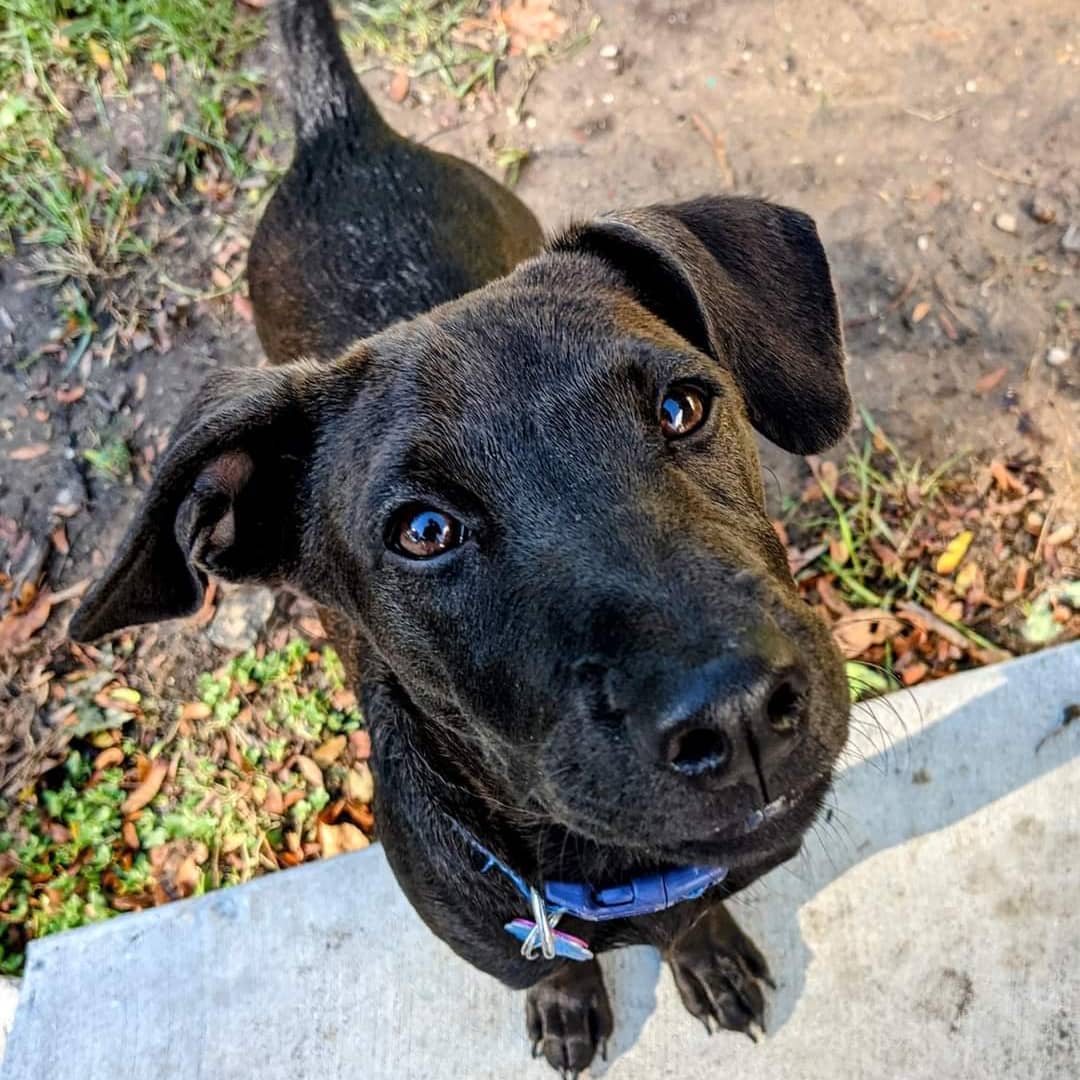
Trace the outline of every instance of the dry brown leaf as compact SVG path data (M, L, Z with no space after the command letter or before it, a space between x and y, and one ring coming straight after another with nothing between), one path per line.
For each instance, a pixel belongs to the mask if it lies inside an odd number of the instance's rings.
M1027 490L1021 482L1017 480L1002 462L994 459L989 466L991 474L1001 490L1006 491L1014 491L1020 494L1026 494Z
M31 444L16 448L8 453L8 458L13 461L23 462L33 460L42 456L48 452L49 448L49 444L44 442Z
M324 787L324 780L322 771L316 763L309 757L302 755L296 755L295 762L296 767L307 783L313 787Z
M168 771L168 764L165 760L157 759L151 765L145 777L126 799L121 808L123 815L129 815L149 804L159 791Z
M344 750L347 742L347 735L339 734L328 739L312 753L312 758L321 768L326 769L338 759Z
M370 803L374 795L374 777L366 763L361 762L351 768L346 776L344 787L346 796L351 802Z
M206 719L212 714L212 708L204 702L199 701L184 704L180 710L178 719L182 721L196 721Z
M860 609L842 617L832 626L833 637L846 659L853 659L860 656L872 646L881 644L899 633L903 627L902 622L891 613L883 609Z
M567 21L552 9L551 0L511 0L504 6L496 6L493 12L495 20L503 25L509 35L511 56L529 52L533 47L546 45L559 39L567 30Z
M49 589L43 589L37 596L32 605L24 613L12 612L0 619L0 655L16 646L26 644L47 622L55 600Z
M318 834L322 857L331 858L339 854L365 849L371 843L361 830L354 825L346 822L335 825L320 823L318 827Z
M122 749L117 746L112 746L103 750L95 757L93 765L95 771L99 771L121 763L124 759L124 754Z
M1006 375L1008 370L1007 366L1002 366L977 380L974 387L976 393L980 394L984 394L988 393L998 386Z
M914 306L911 317L913 325L921 322L931 310L931 304L926 301L921 301Z
M350 738L350 745L354 755L358 761L366 761L371 755L371 739L369 733L365 730L359 730L351 733Z

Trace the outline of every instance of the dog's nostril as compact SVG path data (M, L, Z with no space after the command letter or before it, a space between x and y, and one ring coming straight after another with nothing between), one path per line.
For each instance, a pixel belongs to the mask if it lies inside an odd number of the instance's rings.
M731 759L732 751L730 740L724 732L707 729L693 729L684 733L672 741L668 749L668 760L671 767L675 770L686 775L695 775L719 770L725 767Z
M803 690L791 680L785 679L775 688L766 705L766 715L770 727L779 734L791 734L796 730L803 702Z

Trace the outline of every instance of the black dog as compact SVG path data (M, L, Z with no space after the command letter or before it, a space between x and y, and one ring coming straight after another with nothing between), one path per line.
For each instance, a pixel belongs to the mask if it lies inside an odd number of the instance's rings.
M277 368L216 373L181 418L152 488L112 567L72 621L72 636L91 639L123 625L184 615L198 608L209 573L228 580L292 584L320 602L359 687L374 743L379 830L397 879L429 927L472 963L527 994L528 1031L554 1067L577 1073L610 1035L611 1013L594 952L643 941L663 949L688 1009L706 1023L751 1032L762 1020L766 965L720 902L793 854L819 807L847 730L847 688L828 630L799 599L768 518L750 425L792 452L820 451L846 430L850 407L834 292L821 242L806 215L761 201L720 197L614 215L574 227L544 247L536 221L515 198L468 164L409 144L387 128L355 80L324 0L281 4L297 117L296 159L263 216L248 265L259 334Z

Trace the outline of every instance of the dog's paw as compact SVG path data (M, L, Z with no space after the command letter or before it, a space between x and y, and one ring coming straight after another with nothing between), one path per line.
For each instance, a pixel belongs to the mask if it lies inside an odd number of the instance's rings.
M606 1046L613 1027L612 1012L599 965L594 961L568 963L527 991L526 1014L528 1034L533 1046L533 1057L542 1056L565 1078L576 1078L592 1061L598 1050L606 1059Z
M667 957L683 1002L689 1012L703 1023L711 1035L714 1022L718 1027L745 1033L756 1041L765 1029L765 999L761 983L774 986L764 957L721 905L717 905L675 942Z

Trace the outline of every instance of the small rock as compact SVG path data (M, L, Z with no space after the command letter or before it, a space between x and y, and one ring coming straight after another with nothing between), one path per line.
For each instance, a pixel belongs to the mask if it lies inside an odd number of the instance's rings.
M140 353L150 348L153 344L153 339L151 335L144 331L138 331L131 337L131 347L133 352Z
M615 59L619 54L619 47L614 44L607 44L602 47L599 52L600 57L604 59Z
M1029 209L1030 216L1037 222L1041 224L1048 224L1053 222L1056 217L1056 210L1043 196L1036 194L1033 198L1030 204Z
M978 88L977 81L973 79L965 81L964 88L966 92L972 94L976 93Z
M1014 214L1002 212L995 216L994 220L994 224L1000 231L1011 234L1015 234L1017 230L1017 220Z
M1059 346L1055 346L1050 348L1047 352L1046 357L1046 363L1053 367L1060 367L1067 363L1070 358L1070 354L1068 350Z
M261 588L245 588L226 594L219 603L213 621L207 631L209 639L218 647L231 651L240 652L252 647L255 643L260 632L272 613L275 599L269 589Z
M924 235L917 236L916 245L918 250L925 253L929 248L930 241L928 236Z
M1062 238L1061 243L1063 250L1075 253L1080 252L1080 224L1072 223L1067 228Z
M404 71L399 71L394 74L387 88L387 95L391 101L399 104L405 100L410 88L410 78Z

